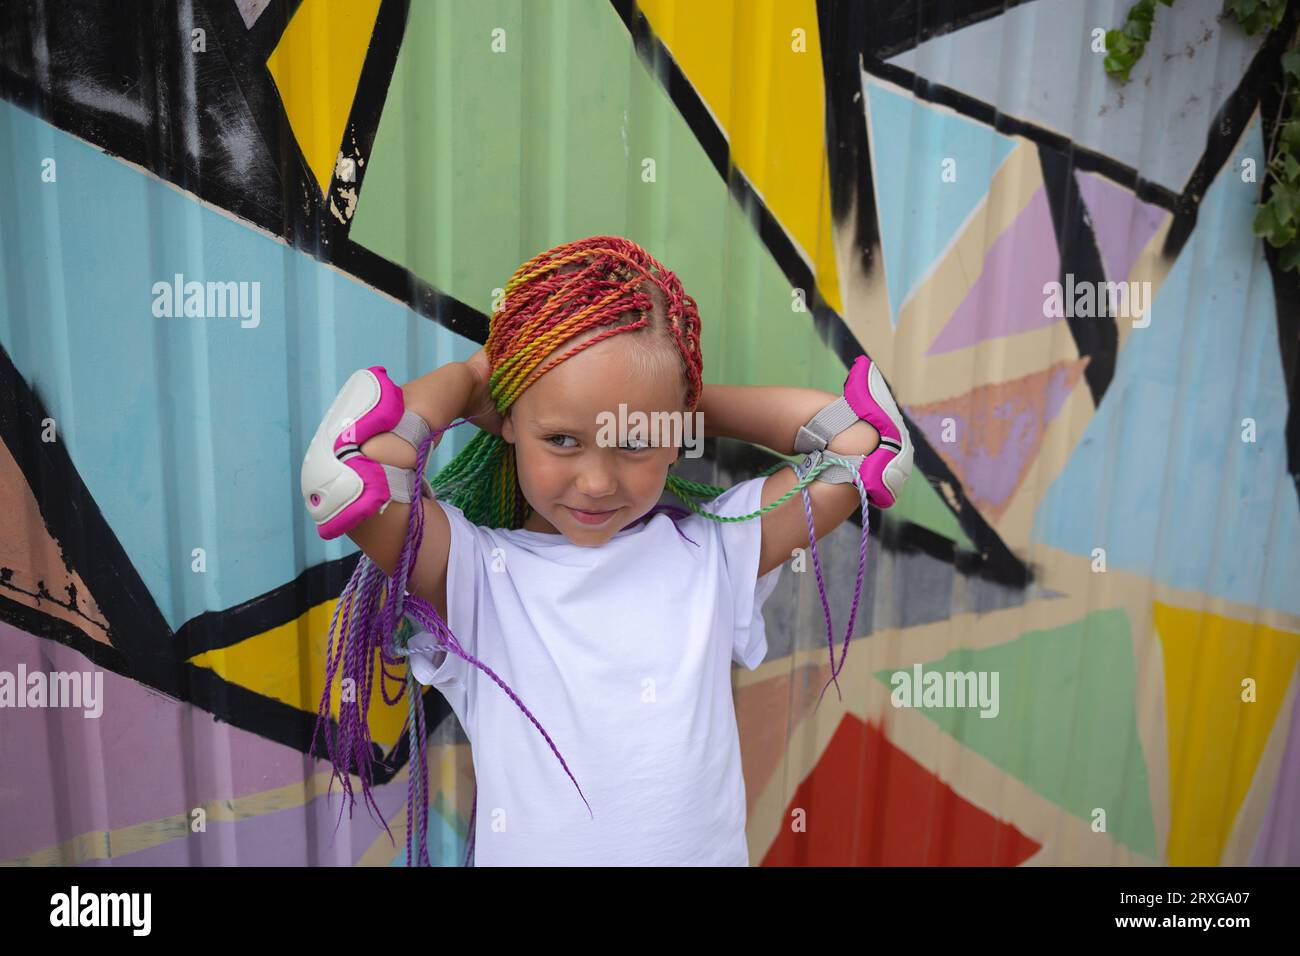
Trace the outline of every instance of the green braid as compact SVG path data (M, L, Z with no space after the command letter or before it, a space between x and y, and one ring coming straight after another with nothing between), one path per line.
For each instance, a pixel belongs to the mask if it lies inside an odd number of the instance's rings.
M774 509L811 483L819 473L834 464L827 458L819 462L785 494L768 505L750 514L742 516L724 516L701 510L696 500L711 500L722 494L726 489L693 481L671 474L667 478L666 485L669 490L686 504L689 509L703 517L720 522L736 522L752 520ZM766 477L787 466L787 461L782 460L761 473L757 477Z

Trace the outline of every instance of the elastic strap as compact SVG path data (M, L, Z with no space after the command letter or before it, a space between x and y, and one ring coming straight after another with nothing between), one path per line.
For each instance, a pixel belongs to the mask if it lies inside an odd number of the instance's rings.
M398 423L392 428L391 432L409 443L417 452L431 430L430 425L419 414L407 408ZM412 500L412 487L414 483L415 473L414 469L404 469L384 464L392 501L409 504ZM422 490L425 497L431 498L435 497L432 487L425 477Z
M816 479L829 483L852 483L854 473L864 460L865 456L840 456L825 451L830 440L861 420L843 395L824 406L808 423L800 427L794 447L796 452L808 454L799 465L792 466L801 479L825 457L837 462L818 474Z
M389 487L392 501L409 504L412 500L412 489L414 484L415 474L414 469L403 469L387 464L383 464ZM434 498L435 494L426 477L422 489L424 497Z
M431 430L430 426L420 415L407 408L397 424L391 431L412 445L418 452L421 445Z

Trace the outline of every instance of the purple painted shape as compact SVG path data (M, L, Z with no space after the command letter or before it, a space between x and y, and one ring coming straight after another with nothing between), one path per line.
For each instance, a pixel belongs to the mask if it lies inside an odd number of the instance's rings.
M1160 207L1141 201L1129 191L1096 174L1076 171L1076 180L1092 224L1109 282L1126 281L1134 261L1160 226L1166 214Z
M0 861L24 855L58 844L78 834L110 830L174 816L209 800L249 795L301 781L314 773L330 771L330 763L218 721L211 714L111 672L102 671L102 714L94 719L67 708L6 708L0 712L0 765L5 785L0 788ZM51 640L38 638L0 621L0 656L5 670L15 674L21 661L29 674L35 671L88 672L101 670L77 651ZM353 817L370 828L371 839L379 825L367 816L359 798ZM335 784L331 805L326 834L332 834L338 811L339 787ZM306 831L300 818L296 830L286 828L285 837L302 844ZM339 844L345 840L346 821L339 829ZM244 820L252 833L261 827ZM396 789L405 797L405 783ZM179 840L183 853L189 841Z
M1008 390L1017 383L988 387L961 398L962 404L974 410L964 414L931 406L924 412L908 407L908 414L930 441L952 465L968 497L979 504L1002 509L1016 490L1027 466L1036 452L1046 425L1056 416L1073 387L1075 377L1068 366L1057 366L1047 378L1046 395L1041 407L1028 396ZM944 421L947 417L954 420L959 441L950 444L943 441ZM1006 435L999 448L988 447L987 439L995 430ZM1000 390L1005 397L998 401L994 390Z
M1060 320L1056 317L1044 315L1044 284L1060 280L1060 258L1045 189L1041 185L1016 219L995 241L984 259L981 273L925 355L936 355L973 345L981 341L1038 329Z
M1292 709L1289 737L1276 779L1276 784L1250 859L1251 866L1300 866L1300 693L1297 693Z
M320 796L306 804L244 818L236 822L209 819L205 833L194 833L146 849L109 858L86 861L82 866L355 866L377 838L389 839L362 800L359 785L355 787L357 800L350 818L345 808L339 823L343 794L336 783L328 799ZM396 854L405 855L405 844L400 831L394 827L398 813L404 814L408 783L404 778L372 789L371 793L393 832L392 852L385 854L380 865L387 865Z

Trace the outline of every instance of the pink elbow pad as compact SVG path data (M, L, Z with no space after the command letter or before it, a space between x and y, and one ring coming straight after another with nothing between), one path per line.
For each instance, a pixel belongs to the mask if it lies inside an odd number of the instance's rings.
M809 422L800 428L795 445L796 452L811 453L802 468L796 470L801 476L824 456L837 462L819 473L817 478L834 484L854 480L848 468L856 469L870 501L880 508L889 508L896 502L912 469L914 449L903 417L877 365L865 354L856 359L845 380L843 396L828 404ZM863 456L838 456L826 451L827 443L858 420L867 421L880 435L879 445L870 454Z
M405 409L402 390L392 382L383 366L372 366L353 373L341 389L317 429L303 461L300 486L307 508L322 538L329 540L343 535L364 520L383 511L390 501L409 503L413 497L415 471L379 463L359 452L362 444L375 435L392 430L418 449L431 428L418 414ZM428 498L434 495L426 479L422 488Z

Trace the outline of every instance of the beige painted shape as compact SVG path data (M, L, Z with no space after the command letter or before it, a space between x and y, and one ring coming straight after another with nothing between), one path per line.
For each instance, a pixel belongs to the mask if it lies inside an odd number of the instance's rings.
M0 595L73 625L94 640L108 645L108 624L88 588L75 569L69 568L60 545L50 534L28 481L4 442L0 440L0 500L5 504L0 510L0 565L14 570L10 583L15 587L0 588ZM65 606L35 597L39 581L44 581L46 589L57 601L67 602L67 584L75 586L80 614Z

